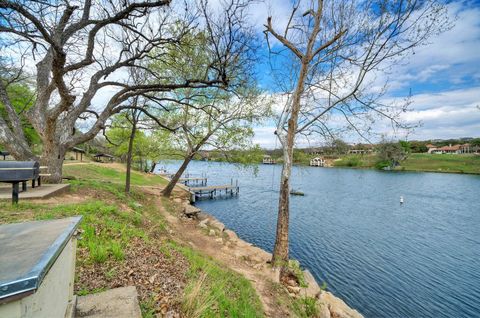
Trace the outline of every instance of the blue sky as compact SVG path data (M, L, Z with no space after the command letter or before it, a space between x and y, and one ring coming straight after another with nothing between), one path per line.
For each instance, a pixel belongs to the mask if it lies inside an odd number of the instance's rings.
M395 138L426 139L468 137L480 137L480 1L451 1L448 5L448 11L455 24L452 29L431 40L429 45L417 49L414 55L409 58L407 65L398 65L393 68L389 83L390 89L384 98L404 97L412 93L412 101L411 110L404 115L402 119L408 123L415 123L420 122L421 126L417 128L407 136L401 134L393 135L392 131L386 123L378 123L377 132L386 134ZM264 4L259 4L252 14L252 19L258 26L259 31L263 30L263 24L270 13L276 21L281 25L288 16L290 5L288 1L271 1ZM266 126L256 128L255 142L264 147L271 148L275 147L274 124L269 122ZM258 67L260 84L269 91L273 90L272 79L269 74L269 65L265 62ZM321 143L321 139L298 142L300 146L315 145ZM351 142L360 142L361 138L349 135L346 139Z

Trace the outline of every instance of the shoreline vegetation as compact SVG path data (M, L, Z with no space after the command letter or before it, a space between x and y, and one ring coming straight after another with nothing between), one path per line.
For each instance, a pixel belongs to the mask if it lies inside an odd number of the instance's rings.
M271 254L242 240L212 216L202 212L198 219L186 218L183 213L185 206L190 204L187 193L180 187L176 187L170 200L161 196L160 192L168 182L160 176L134 171L131 176L132 190L130 196L124 193L125 166L117 163L98 163L73 162L64 164L64 171L71 189L61 195L42 200L21 200L18 205L13 205L8 201L1 201L0 224L36 220L60 218L76 215L83 215L78 246L75 279L75 293L80 296L104 291L112 288L135 285L137 289L143 317L337 317L362 317L358 312L350 308L340 299L320 288L310 273L301 271L299 263L292 261L292 268L297 268L298 276L285 286L275 282L275 273L268 262L271 258Z
M412 153L407 155L405 159L400 161L391 171L428 172L470 174L480 174L480 155L476 154L438 154L416 153ZM297 150L294 155L294 159L293 164L299 166L309 166L310 160L319 156L325 158L327 167L344 168L370 169L383 170L377 165L380 161L376 154L350 154L337 156L333 155L324 156L307 154ZM255 157L239 158L239 156L233 156L226 158L219 158L214 157L208 160L218 162L227 162L245 164L253 164L257 163L261 164L261 156L256 155ZM272 157L279 165L281 162L281 157Z

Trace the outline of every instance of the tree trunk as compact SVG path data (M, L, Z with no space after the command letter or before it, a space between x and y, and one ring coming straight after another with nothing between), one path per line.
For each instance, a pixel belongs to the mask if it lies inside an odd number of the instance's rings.
M127 154L126 175L125 191L127 194L130 193L131 174L132 154L133 148L133 144L136 132L136 122L134 118L132 125L131 133L129 139L128 150Z
M289 256L289 206L290 184L289 180L291 175L291 164L292 156L289 152L289 147L285 145L283 153L284 160L282 170L280 188L278 214L276 236L273 255L272 259L272 263L276 268L280 268L280 277L283 277L288 266Z
M285 141L283 134L279 131L279 137L282 143L283 149L283 157L284 161L282 171L277 222L276 237L272 259L273 268L280 268L280 280L287 278L288 273L289 251L289 206L290 184L290 180L293 157L293 151L296 131L298 124L298 116L300 108L301 95L304 89L304 83L308 70L308 59L302 60L302 66L299 75L298 83L292 97L292 104L290 117L288 120L288 127Z
M0 141L5 148L16 160L20 160L24 161L29 160L36 160L38 159L33 153L27 143L22 137L17 135L12 132L3 118L2 119L0 115Z
M51 175L45 178L50 183L62 183L62 172L63 164L66 152L65 148L54 141L49 143L44 143L43 147L43 151L41 160L41 165L48 167L47 173Z
M185 158L180 168L179 168L166 187L162 192L163 197L169 197L178 181L186 169L188 165L193 158L196 152L192 152L194 153L191 153L186 157Z

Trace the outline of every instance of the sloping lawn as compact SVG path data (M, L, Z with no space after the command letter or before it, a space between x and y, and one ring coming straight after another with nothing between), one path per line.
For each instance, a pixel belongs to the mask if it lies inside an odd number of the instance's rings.
M406 160L401 163L401 169L412 171L426 171L445 172L468 173L480 174L480 156L467 154L411 154Z
M64 176L74 176L79 179L97 180L106 181L117 183L125 183L125 166L118 164L108 164L86 163L87 164L68 165L64 165L63 170ZM131 184L134 185L148 186L163 185L167 184L166 180L159 176L140 172L132 170L131 179Z

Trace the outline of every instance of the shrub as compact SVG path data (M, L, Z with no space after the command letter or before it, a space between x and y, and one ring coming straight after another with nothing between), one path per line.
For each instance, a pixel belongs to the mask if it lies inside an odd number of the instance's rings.
M387 160L382 160L380 161L379 161L375 163L375 167L378 169L383 169L391 166L391 162Z
M305 298L300 298L295 300L293 303L293 309L297 316L302 318L317 317L319 313L318 307L317 306L316 299L311 297L303 297Z

